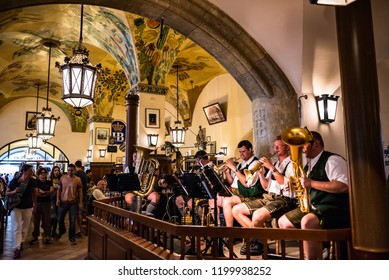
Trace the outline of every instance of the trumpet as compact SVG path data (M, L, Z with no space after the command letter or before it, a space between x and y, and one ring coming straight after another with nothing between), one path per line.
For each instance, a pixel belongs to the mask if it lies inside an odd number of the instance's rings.
M226 170L227 166L227 162L225 162L220 165L216 167L215 168L216 172L221 173L219 172L224 172ZM228 159L233 161L234 161L234 162L239 160L241 157L238 158L235 157Z
M245 177L246 175L247 180L251 178L257 170L258 171L261 167L262 169L263 163L259 161L250 169L245 169L243 170ZM276 155L278 153L277 152L273 153L273 154L269 156L269 159Z

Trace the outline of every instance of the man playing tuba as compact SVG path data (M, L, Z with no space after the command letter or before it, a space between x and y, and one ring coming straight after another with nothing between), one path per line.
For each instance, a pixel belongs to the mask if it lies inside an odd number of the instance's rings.
M303 153L305 153L308 163L304 169L307 176L300 176L300 181L303 187L308 190L310 201L310 209L309 213L304 213L299 207L284 214L278 221L279 227L284 228L321 229L329 229L350 227L350 219L348 189L348 174L346 161L340 156L324 150L324 143L322 137L318 132L312 131L313 140L306 143L303 147ZM318 259L322 253L319 249L319 244L315 241L303 241L305 259Z

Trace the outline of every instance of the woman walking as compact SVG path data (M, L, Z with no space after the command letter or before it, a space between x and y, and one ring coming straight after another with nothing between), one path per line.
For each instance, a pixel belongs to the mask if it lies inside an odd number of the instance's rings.
M20 176L18 177L14 177L9 184L6 193L7 196L10 196L16 193L21 196L21 200L20 204L15 207L11 212L11 228L14 254L13 259L20 258L23 247L23 243L27 236L30 224L32 214L33 210L33 204L34 198L35 193L36 181L33 177L33 166L26 164L24 164L21 169Z

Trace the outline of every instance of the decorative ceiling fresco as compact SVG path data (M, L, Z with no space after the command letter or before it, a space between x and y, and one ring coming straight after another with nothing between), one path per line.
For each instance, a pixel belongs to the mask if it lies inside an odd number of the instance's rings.
M22 8L0 13L0 109L6 104L18 98L37 97L37 83L40 89L39 109L46 103L49 53L44 44L49 39L58 43L51 50L49 99L63 110L69 119L73 131L84 132L89 118L93 116L111 117L116 106L125 104L125 95L130 88L138 83L169 88L165 99L176 108L177 71L178 66L180 114L186 123L190 123L194 106L201 91L210 80L226 71L218 62L203 49L181 34L163 24L163 19L158 21L117 10L96 6L84 6L82 41L85 48L89 50L89 59L93 65L100 63L104 69L98 79L94 104L82 110L82 114L78 116L73 108L62 101L62 80L60 72L55 66L55 61L63 65L65 56L71 57L72 49L78 46L80 34L81 5L47 5ZM31 110L35 111L36 104L31 104Z

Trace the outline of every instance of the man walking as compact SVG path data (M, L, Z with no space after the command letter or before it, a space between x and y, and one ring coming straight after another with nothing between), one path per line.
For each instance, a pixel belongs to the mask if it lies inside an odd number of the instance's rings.
M82 199L83 199L82 184L81 179L74 174L76 168L74 164L68 164L68 171L67 175L62 176L60 182L59 187L57 193L57 205L59 208L58 212L59 234L56 239L60 239L61 237L66 231L64 220L67 212L69 212L69 240L71 245L76 245L76 220L78 207L81 210L83 206Z

